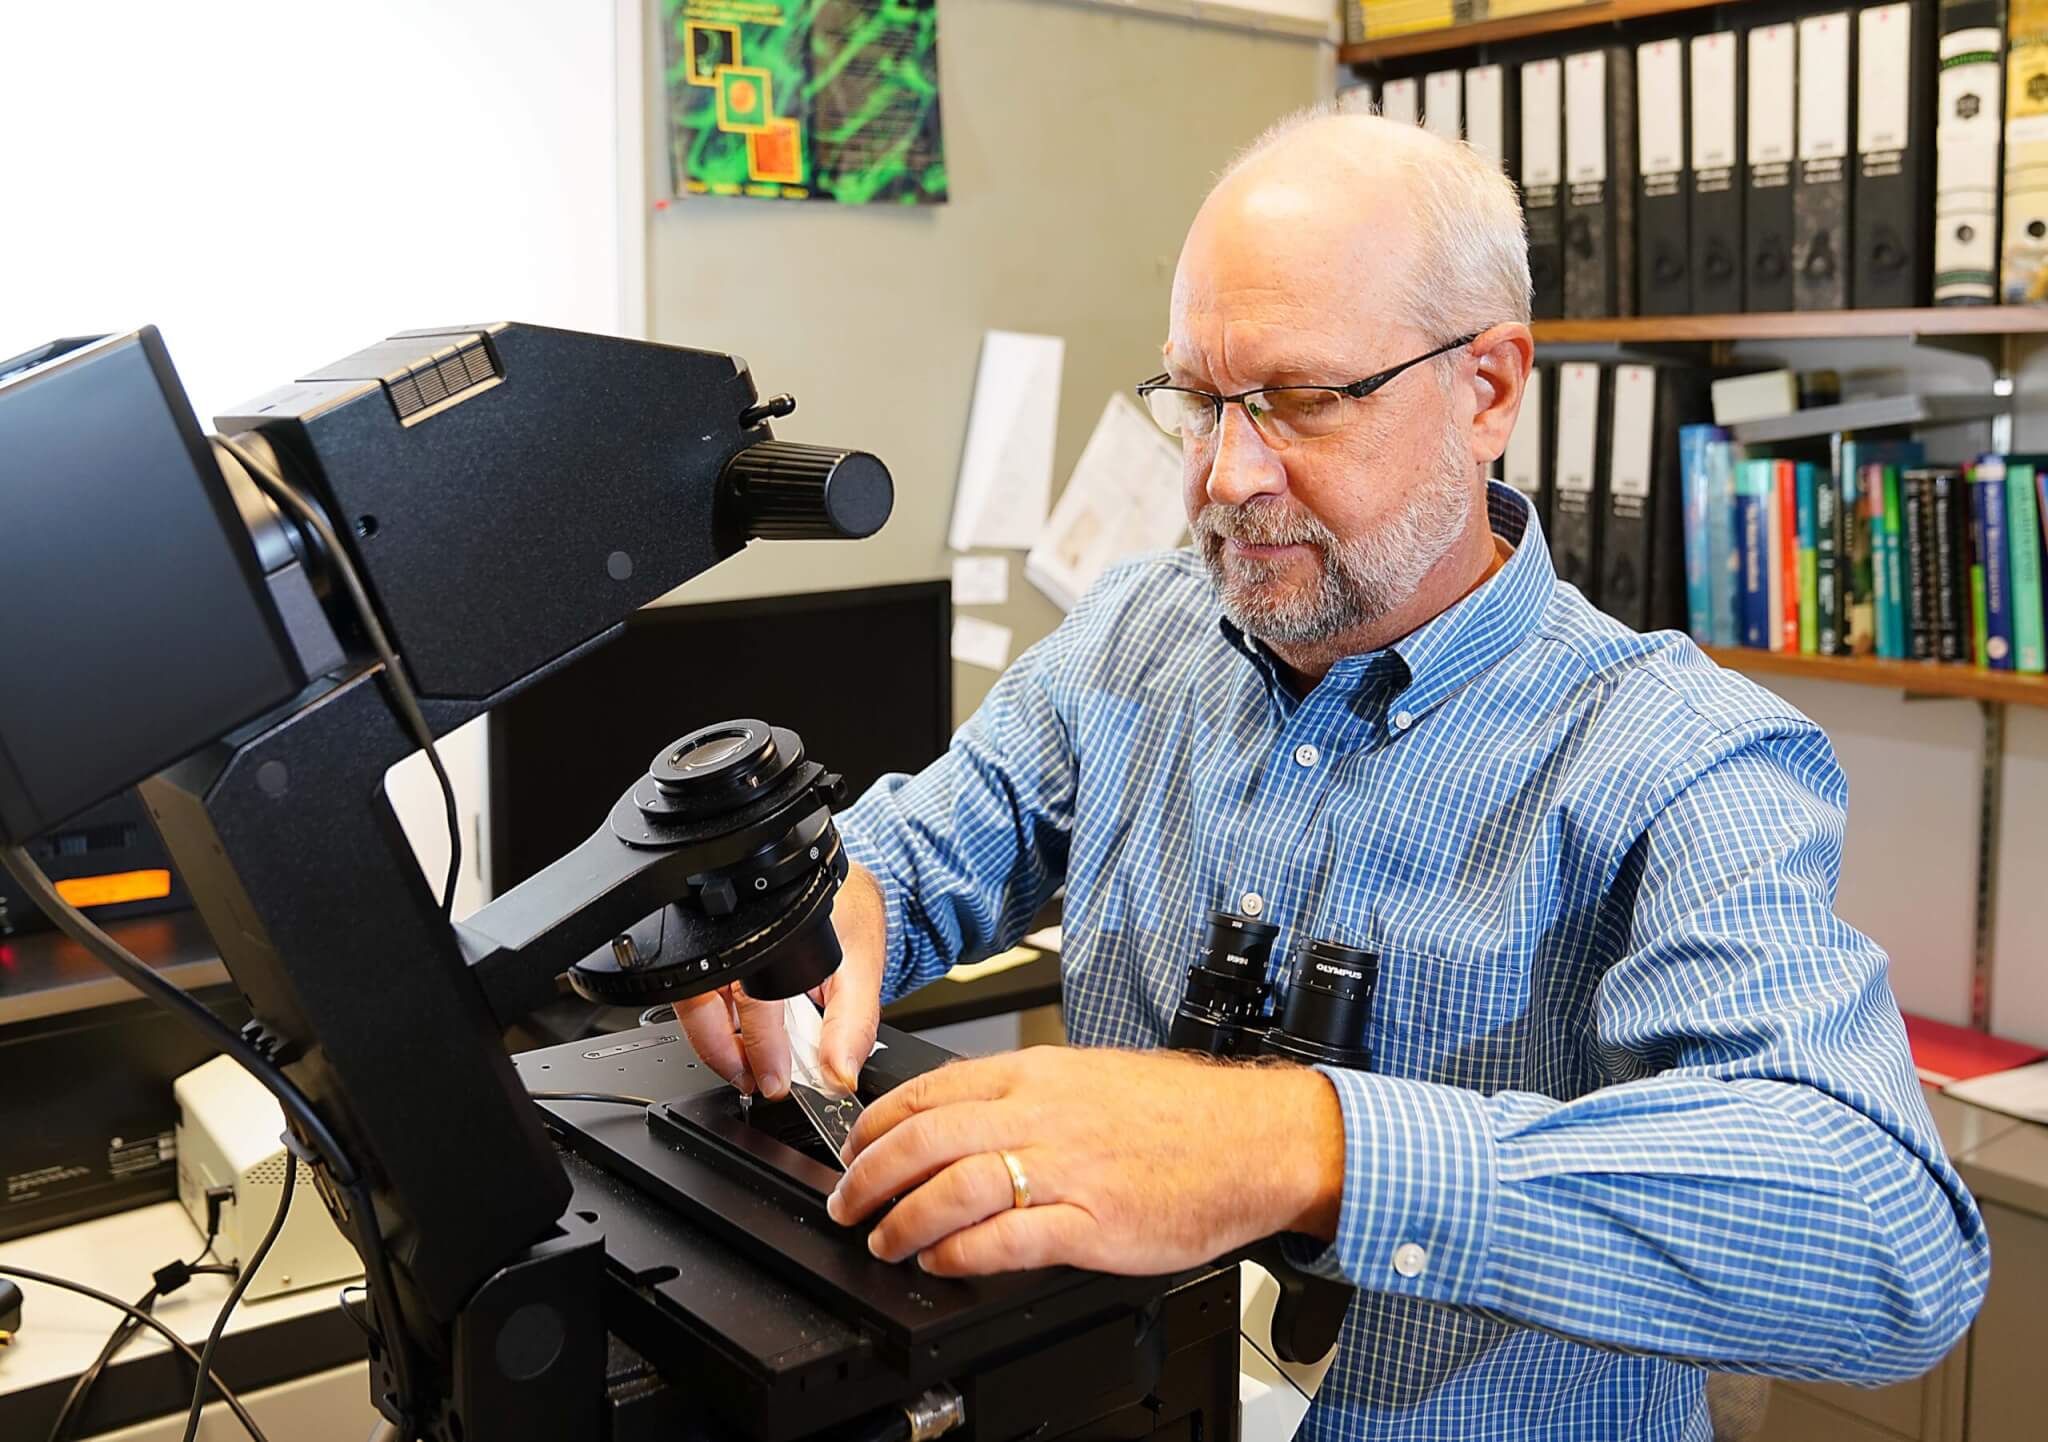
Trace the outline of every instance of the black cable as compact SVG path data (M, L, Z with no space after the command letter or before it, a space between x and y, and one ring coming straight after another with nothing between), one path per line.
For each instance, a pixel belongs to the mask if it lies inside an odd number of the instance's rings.
M377 1223L370 1192L335 1135L296 1086L268 1056L191 997L136 958L59 893L33 857L21 846L0 847L0 862L45 915L70 938L125 981L194 1028L211 1048L230 1056L269 1090L327 1167L335 1187L346 1194L359 1245L371 1282L392 1309L384 1340L392 1361L400 1412L412 1416L411 1351L397 1311L395 1282ZM110 1305L128 1305L108 1298Z
M182 1441L195 1442L206 1397L206 1389L215 1353L229 1317L267 1256L283 1227L295 1189L298 1157L288 1149L286 1153L286 1174L275 1214L267 1231L241 1271L216 1317L200 1357L200 1375L195 1384Z
M48 1442L61 1442L75 1417L83 1417L88 1409L91 1395L106 1367L143 1329L131 1316L123 1316L94 1362L77 1378L62 1404L48 1435ZM181 1266L183 1274L177 1285L195 1275L235 1275L235 1268L225 1265L202 1265L196 1262ZM135 1305L138 1311L149 1312L167 1291L154 1284Z
M360 575L323 512L275 471L260 461L236 440L218 435L214 439L239 462L271 499L294 513L303 524L316 533L336 573L340 576L365 632L382 665L402 719L424 751L442 790L450 852L442 899L443 914L451 919L461 861L462 847L458 806L451 780L441 760L432 730L426 721L409 678L376 613Z
M625 1094L596 1092L568 1091L532 1091L527 1094L536 1101L568 1101L625 1105L643 1109L657 1104L654 1100Z
M11 1265L0 1265L0 1274L65 1290L89 1297L126 1314L160 1334L178 1354L202 1369L202 1378L206 1375L202 1356L157 1318L118 1298L90 1286L46 1273ZM222 1380L215 1376L214 1385L255 1442L269 1441L238 1398Z

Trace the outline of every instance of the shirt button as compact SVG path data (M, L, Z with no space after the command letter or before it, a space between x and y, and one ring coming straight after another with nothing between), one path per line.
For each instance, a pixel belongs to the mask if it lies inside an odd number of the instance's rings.
M1312 767L1318 763L1319 753L1315 746L1308 744L1303 744L1295 749L1294 758L1297 764L1305 768Z
M1391 720L1397 730L1406 731L1412 724L1414 719L1411 713L1405 710L1395 712Z
M1401 1277L1411 1279L1418 1277L1424 1272L1428 1260L1426 1250L1418 1244L1404 1243L1395 1249L1392 1260L1393 1268Z
M1253 918L1259 917L1263 910L1263 898L1255 892L1246 892L1240 900L1240 909L1243 915Z

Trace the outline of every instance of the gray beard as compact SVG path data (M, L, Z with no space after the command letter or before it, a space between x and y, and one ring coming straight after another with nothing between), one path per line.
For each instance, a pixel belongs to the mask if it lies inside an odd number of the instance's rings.
M1271 645L1301 647L1321 645L1392 614L1412 597L1422 580L1465 531L1475 502L1473 469L1461 438L1448 433L1431 469L1413 489L1401 509L1372 534L1341 540L1311 514L1282 501L1258 500L1240 506L1210 505L1199 514L1191 529L1200 543L1222 611L1238 629ZM1225 559L1226 539L1257 545L1305 544L1316 552L1320 560L1318 577L1308 585L1290 587L1274 564L1243 557Z

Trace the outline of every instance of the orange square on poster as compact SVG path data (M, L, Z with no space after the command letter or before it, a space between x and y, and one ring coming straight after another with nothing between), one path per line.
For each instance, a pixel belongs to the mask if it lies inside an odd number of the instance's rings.
M748 134L749 174L754 180L801 184L803 177L800 126L795 119L778 117L766 129Z

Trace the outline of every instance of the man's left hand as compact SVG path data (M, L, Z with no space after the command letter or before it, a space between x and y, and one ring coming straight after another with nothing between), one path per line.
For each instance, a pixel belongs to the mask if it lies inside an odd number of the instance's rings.
M867 1109L848 1142L849 1169L830 1199L829 1214L842 1225L857 1223L892 1197L902 1198L870 1234L870 1251L892 1263L914 1255L925 1270L940 1275L984 1274L1060 1264L1131 1275L1159 1275L1195 1266L1277 1231L1300 1231L1329 1240L1334 1234L1343 1173L1343 1124L1333 1086L1312 1069L1289 1066L1225 1064L1177 1053L1048 1047L948 1065L897 1087ZM1018 1207L1004 1151L1015 1159L1029 1186L1029 1205Z

